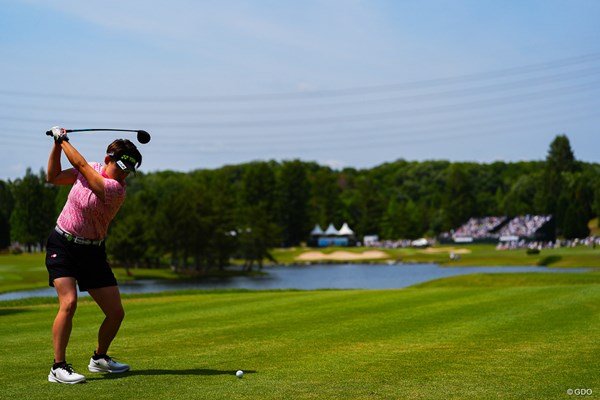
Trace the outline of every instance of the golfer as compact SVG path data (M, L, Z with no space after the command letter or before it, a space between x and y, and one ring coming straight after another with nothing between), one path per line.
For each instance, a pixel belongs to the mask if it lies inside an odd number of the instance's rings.
M48 163L47 182L61 185L72 185L67 201L47 242L46 266L49 273L49 284L55 288L58 295L59 309L52 328L52 335L54 351L54 363L48 376L49 382L73 384L85 381L85 376L76 373L66 359L66 351L70 336L78 297L76 284L81 292L86 290L106 315L99 329L97 346L87 368L92 372L104 372L121 373L129 370L129 365L117 362L107 355L109 348L119 329L124 316L124 311L117 282L107 261L105 241L109 225L125 199L126 189L125 178L141 165L142 157L135 145L127 139L117 139L108 146L104 164L87 162L81 154L71 145L64 128L53 128L54 145L51 151ZM63 151L73 168L63 169L61 165L61 155Z

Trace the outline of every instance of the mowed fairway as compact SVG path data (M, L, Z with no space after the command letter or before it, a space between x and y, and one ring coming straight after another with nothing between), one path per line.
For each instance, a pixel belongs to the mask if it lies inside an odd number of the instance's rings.
M0 399L417 399L565 399L569 388L591 388L594 397L600 396L600 275L589 272L574 280L561 274L508 275L495 282L494 276L454 278L403 290L189 292L125 297L126 321L111 351L114 358L132 364L132 372L120 375L90 374L86 370L101 315L96 305L84 299L78 307L68 358L78 372L87 374L88 383L77 385L49 384L46 379L52 358L50 330L57 306L45 300L0 303ZM247 373L241 380L234 376L238 368Z

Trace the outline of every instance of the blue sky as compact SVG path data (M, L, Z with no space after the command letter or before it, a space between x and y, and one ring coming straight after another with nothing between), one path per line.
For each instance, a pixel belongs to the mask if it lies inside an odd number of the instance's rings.
M46 165L51 142L43 133L55 124L74 129L104 127L148 130L154 139L143 147L143 171L172 170L187 171L257 160L301 159L335 167L368 168L398 159L492 162L545 159L551 141L559 134L567 134L577 159L600 163L600 2L590 0L538 1L444 0L401 1L361 0L245 1L31 0L3 0L0 15L0 124L3 155L0 159L0 180L21 178L29 166L36 172ZM89 161L102 161L106 145L120 134L72 134L72 142Z

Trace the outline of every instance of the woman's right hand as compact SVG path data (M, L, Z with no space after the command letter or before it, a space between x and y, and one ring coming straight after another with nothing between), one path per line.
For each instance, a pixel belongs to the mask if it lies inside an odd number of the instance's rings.
M52 135L56 143L60 144L63 141L69 141L66 130L67 129L56 126L51 128Z

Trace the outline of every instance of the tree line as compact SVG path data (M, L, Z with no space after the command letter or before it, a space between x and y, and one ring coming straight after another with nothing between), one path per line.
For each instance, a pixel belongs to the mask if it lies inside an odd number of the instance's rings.
M201 270L225 267L232 257L244 260L248 269L270 258L270 248L298 245L306 240L315 224L325 227L332 223L338 227L346 221L359 237L376 234L383 239L413 239L424 236L431 237L458 227L470 218L495 215L553 214L558 236L568 238L586 237L589 233L587 221L600 214L600 165L576 160L566 135L559 135L551 142L545 161L497 162L486 164L467 162L397 160L369 169L348 168L337 170L311 162L297 160L253 162L185 173L169 171L150 173L129 177L127 199L110 228L107 250L113 260L130 265L158 266L166 258L174 267ZM13 181L0 181L0 250L16 242L28 249L44 245L71 188L45 184L45 171L35 174L29 169L24 177Z

